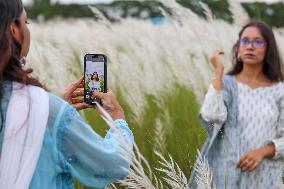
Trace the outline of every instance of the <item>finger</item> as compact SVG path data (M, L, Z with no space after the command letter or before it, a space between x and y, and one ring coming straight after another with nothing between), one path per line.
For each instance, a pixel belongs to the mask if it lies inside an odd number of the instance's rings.
M246 169L246 165L247 164L243 163L241 165L240 163L239 169L240 167L241 171L244 171Z
M220 50L218 50L215 52L215 56L224 55L225 54L224 51Z
M102 106L107 109L111 109L110 110L114 108L114 104L113 106L112 102L110 98L105 98L107 99L101 99Z
M237 164L237 168L240 168L240 166L243 160L243 157L241 157Z
M84 86L84 76L83 76L76 82L75 83L78 89L79 86L80 87Z
M81 97L85 96L84 95L84 91L79 91L75 92L72 94L72 98Z
M219 55L224 55L226 53L223 51L219 51Z
M238 168L241 168L244 164L245 160L246 162L247 156L245 155L241 157L237 165Z
M246 165L249 169L250 168L253 166L254 166L255 162L254 160L249 160Z
M72 100L71 98L72 105L74 105L78 103L83 103L84 101L84 99L82 98L73 98Z
M250 171L250 172L255 170L258 166L258 164L259 163L255 162L254 163L250 168L248 171Z
M82 83L78 85L78 88L84 88L84 83Z
M248 171L253 168L253 167L255 163L255 161L251 161L253 160L249 161L246 161L245 165L243 167L243 171Z
M33 72L33 69L32 68L28 68L24 71L28 74L29 74Z
M79 79L80 84L83 85L84 83L84 76L80 76L82 77Z
M114 91L113 93L112 89L108 89L107 92L107 94L114 96L115 96Z
M105 94L97 91L94 91L92 98L97 98L104 99L105 98Z
M246 166L245 166L240 170L243 172L244 172L248 171L248 167Z
M84 77L82 77L77 81L73 82L70 86L69 91L75 91L78 87L79 89L79 87L84 80Z
M247 164L246 160L242 160L239 165L239 168L243 169L246 165Z

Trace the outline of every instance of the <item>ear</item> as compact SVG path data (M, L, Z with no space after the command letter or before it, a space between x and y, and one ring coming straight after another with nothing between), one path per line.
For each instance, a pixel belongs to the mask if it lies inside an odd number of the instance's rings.
M238 55L239 55L239 45L237 44L235 44L233 48L234 48L234 52Z
M10 31L12 36L17 42L21 43L21 35L19 26L16 26L18 25L14 22L13 22L10 27Z

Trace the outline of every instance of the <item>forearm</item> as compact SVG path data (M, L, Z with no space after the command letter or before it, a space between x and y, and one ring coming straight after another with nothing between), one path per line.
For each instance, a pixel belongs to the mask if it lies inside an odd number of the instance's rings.
M215 73L215 77L213 81L212 82L213 87L218 91L224 90L223 89L223 83L222 79L223 75L223 70L216 70Z
M223 100L223 96L222 91L219 91L215 89L215 88L212 83L212 85L210 85L204 100L203 104L201 108L201 112L200 112L203 119L208 122L215 123L223 123L227 118L227 110Z

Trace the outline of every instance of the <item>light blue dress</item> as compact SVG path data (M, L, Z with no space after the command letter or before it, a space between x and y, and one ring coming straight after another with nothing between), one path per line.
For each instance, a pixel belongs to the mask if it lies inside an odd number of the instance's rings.
M90 187L103 188L107 185L119 179L123 179L127 174L129 167L129 162L122 158L118 150L118 142L112 134L114 129L110 129L104 139L92 130L92 128L87 124L76 110L66 102L57 96L49 93L49 117L46 129L43 143L38 163L29 188L32 189L73 189L73 177L77 178L82 184ZM2 85L4 94L1 101L2 123L1 125L2 129L0 135L0 151L2 147L7 110L11 93L12 83L5 81ZM123 135L133 144L134 140L133 135L125 120L119 119L114 122L122 131Z

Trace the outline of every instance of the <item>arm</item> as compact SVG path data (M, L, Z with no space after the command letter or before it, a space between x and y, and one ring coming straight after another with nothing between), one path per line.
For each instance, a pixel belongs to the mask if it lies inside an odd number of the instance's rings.
M273 156L271 157L274 159L283 159L284 155L284 95L283 95L280 100L279 109L279 115L278 124L276 130L277 128L277 138L270 140L272 141L267 141L266 145L267 144L273 145L275 149L275 152Z
M212 85L210 85L210 86L207 93L205 97L205 99L201 108L201 115L204 120L211 123L223 123L226 121L227 117L227 110L223 100L222 91L216 91Z
M56 144L58 145L59 157L61 157L61 165L65 171L68 171L82 183L88 186L102 188L111 183L119 179L123 179L128 174L128 170L131 162L132 148L134 140L132 133L128 127L127 123L122 119L117 119L115 122L117 129L110 128L105 138L99 135L87 124L76 110L70 106L66 104L66 106L60 120L59 124L54 127L56 130ZM123 134L118 134L118 132Z
M105 94L99 93L94 94L107 102L105 108L114 120L116 127L110 128L106 136L102 137L99 135L87 124L76 110L68 104L60 99L62 105L59 112L54 125L55 141L60 159L62 170L69 172L81 182L88 186L102 188L111 183L126 176L130 166L132 154L132 149L134 141L133 135L124 119L124 112L111 91Z
M205 97L204 103L203 104L201 108L201 116L206 122L213 123L224 123L227 118L227 110L224 103L223 98L223 83L222 79L223 75L223 70L224 68L222 64L219 60L219 56L223 54L223 53L219 51L218 50L212 58L211 57L211 62L214 67L215 73L215 77L211 84Z

